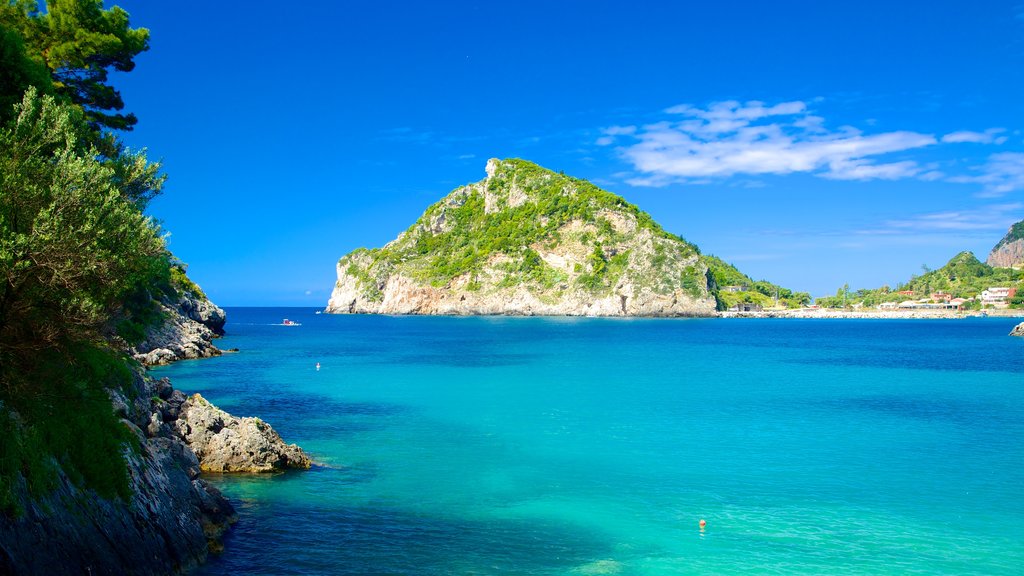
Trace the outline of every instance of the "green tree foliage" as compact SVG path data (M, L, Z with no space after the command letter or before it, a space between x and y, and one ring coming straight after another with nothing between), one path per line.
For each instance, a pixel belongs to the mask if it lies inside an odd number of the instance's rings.
M148 291L170 285L171 261L157 225L140 211L147 197L132 185L159 172L140 155L134 155L119 170L100 159L90 139L93 133L79 108L29 90L16 108L15 118L0 130L0 389L1 425L14 432L0 443L0 487L10 487L12 468L27 476L31 486L44 486L46 482L33 480L53 457L74 477L107 495L125 493L124 465L120 455L125 440L104 389L125 384L130 378L122 358L106 343L124 319L153 310Z
M36 0L10 0L0 7L0 26L19 33L23 40L28 58L50 70L53 88L63 98L85 110L85 118L96 133L105 128L123 130L131 129L137 121L134 114L123 114L124 103L119 92L107 82L110 70L125 72L133 70L135 56L148 49L149 31L144 28L130 28L128 13L117 6L104 10L102 0L47 0L45 11L41 11ZM40 88L36 77L28 83Z
M789 308L797 308L808 305L811 300L810 294L803 292L796 292L764 280L755 281L732 265L715 256L703 254L702 258L708 267L710 277L713 281L715 294L719 304L719 309L727 309L741 302L758 304L764 307L779 306ZM739 291L727 291L725 287L740 287Z
M52 92L52 84L49 71L43 64L29 57L26 51L23 39L18 31L10 28L0 19L0 125L6 124L14 115L14 105L20 102L25 91L30 87L36 87L39 91Z
M1018 287L1024 290L1024 272L1007 268L994 268L980 261L969 250L956 255L945 265L938 269L928 271L920 276L912 275L908 282L899 286L899 291L893 292L887 286L877 289L861 289L848 294L847 304L852 305L857 303L870 307L886 302L898 302L906 300L923 299L937 292L949 293L953 298L972 298L977 296L983 291L993 286ZM817 302L823 306L836 304L833 299L819 298ZM900 291L913 293L899 295Z

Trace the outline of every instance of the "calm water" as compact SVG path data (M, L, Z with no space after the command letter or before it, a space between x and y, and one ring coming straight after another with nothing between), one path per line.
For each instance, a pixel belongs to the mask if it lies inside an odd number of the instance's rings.
M314 315L311 309L229 309L229 333L221 347L240 347L241 353L156 370L186 392L199 392L235 415L257 415L273 424L287 441L299 443L323 465L313 470L266 477L225 476L211 478L239 507L242 518L226 542L226 551L200 572L206 574L645 574L1021 574L1024 563L1024 339L1006 336L1014 321L993 319L944 321L614 320L383 317ZM298 327L275 326L284 316L303 323Z

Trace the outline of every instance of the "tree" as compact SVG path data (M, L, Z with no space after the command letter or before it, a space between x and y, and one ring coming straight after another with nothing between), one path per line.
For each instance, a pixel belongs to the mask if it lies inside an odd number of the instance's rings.
M119 113L125 107L120 93L107 83L110 70L126 72L134 68L134 57L148 49L149 31L144 28L130 29L128 13L117 6L104 10L102 0L47 0L45 12L40 11L37 0L10 0L0 7L0 26L18 33L24 41L27 56L33 61L46 67L50 72L53 87L58 95L83 108L88 123L97 134L104 129L129 130L138 122L134 114Z
M122 175L98 158L95 148L88 144L89 129L80 110L29 90L17 109L16 119L0 132L0 366L0 382L32 358L40 350L67 347L71 342L102 342L113 316L120 311L127 296L141 286L154 286L169 275L170 261L157 225L142 213L130 183L160 168L149 164L141 154L133 156L135 163L125 167Z
M9 28L0 21L0 126L13 117L14 105L20 102L25 90L32 86L41 91L52 92L52 85L48 69L41 63L29 57L26 51L23 39L17 31Z

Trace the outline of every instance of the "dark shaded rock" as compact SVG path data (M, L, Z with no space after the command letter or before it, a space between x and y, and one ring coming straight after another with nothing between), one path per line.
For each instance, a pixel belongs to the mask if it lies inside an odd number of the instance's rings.
M111 393L115 409L129 416L123 422L138 438L138 450L126 452L131 491L130 500L106 499L90 490L79 487L60 471L56 488L43 497L29 499L23 480L14 492L21 494L23 513L16 517L0 513L0 574L112 574L167 574L185 571L204 561L209 551L220 547L219 538L236 518L234 508L220 493L198 478L200 464L194 453L160 417L149 401L162 385L137 373L135 383L137 401L129 401L119 393Z

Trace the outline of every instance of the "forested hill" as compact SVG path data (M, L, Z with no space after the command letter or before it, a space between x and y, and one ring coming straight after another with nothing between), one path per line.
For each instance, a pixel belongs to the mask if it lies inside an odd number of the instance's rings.
M702 256L695 245L663 229L649 215L620 197L583 180L558 173L521 159L489 160L484 180L458 188L427 209L414 224L383 248L355 250L338 261L338 279L327 310L334 313L503 314L614 316L712 315L724 302L719 286L735 280L744 294L730 293L727 299L764 298L751 280L720 260ZM793 294L781 290L783 298Z
M871 307L887 302L899 302L930 297L932 294L941 293L949 294L951 298L973 299L991 287L1018 287L1024 294L1024 271L1005 268L993 267L978 260L972 252L964 251L955 256L941 268L934 270L927 270L920 276L913 275L908 281L895 287L885 286L875 289L862 289L845 293L841 290L836 296L817 299L817 303L826 307L848 306L858 304ZM980 305L974 301L973 306Z

